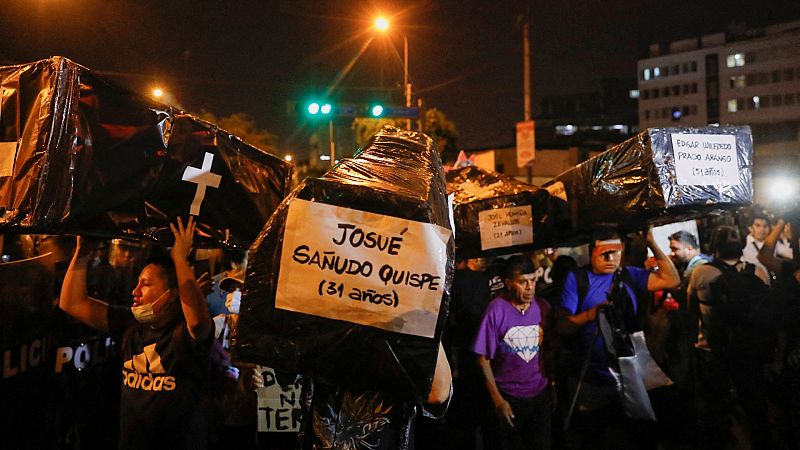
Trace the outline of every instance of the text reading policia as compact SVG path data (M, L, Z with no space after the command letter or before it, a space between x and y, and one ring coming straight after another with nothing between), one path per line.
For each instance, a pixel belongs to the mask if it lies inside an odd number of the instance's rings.
M292 259L298 263L317 267L322 270L334 271L336 274L359 275L367 279L375 272L373 263L367 260L361 261L337 255L335 251L321 251L313 250L307 245L303 244L296 247L293 252ZM398 256L403 239L403 235L385 236L375 232L366 232L355 225L346 223L339 223L338 228L342 233L331 240L336 246L349 246L353 248L363 247L370 249L375 249L390 256ZM434 291L439 289L439 276L421 272L414 272L407 270L401 270L389 264L382 264L376 273L381 282L386 286L394 286L403 285L422 290L426 289Z

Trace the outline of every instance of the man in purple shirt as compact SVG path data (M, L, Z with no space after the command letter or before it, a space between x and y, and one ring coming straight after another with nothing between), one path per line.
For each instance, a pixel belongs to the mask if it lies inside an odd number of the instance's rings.
M478 358L497 417L494 441L500 449L550 449L551 407L548 378L543 369L542 351L545 334L545 320L548 316L550 308L545 300L535 297L535 270L529 258L515 255L507 261L503 277L506 288L504 293L491 301L484 312L473 347Z

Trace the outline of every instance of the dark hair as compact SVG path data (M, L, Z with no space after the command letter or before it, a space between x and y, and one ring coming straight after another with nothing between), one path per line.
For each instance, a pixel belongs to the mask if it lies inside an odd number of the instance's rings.
M158 266L163 272L168 284L168 288L179 288L178 283L175 265L172 259L166 255L165 255L163 251L155 251L145 262L145 266L150 265Z
M595 246L595 242L607 240L612 239L621 239L620 235L615 229L609 228L604 228L595 230L590 234L589 249L589 253L591 254Z
M697 238L693 234L689 232L684 230L680 230L670 235L668 238L671 241L676 241L686 245L688 245L696 249L699 248L698 245Z
M551 269L550 276L554 283L560 285L566 277L567 274L578 267L577 262L571 256L565 255L560 255L555 260Z
M503 277L506 279L513 279L519 274L527 274L535 272L535 268L529 256L521 255L514 255L506 260L503 271Z
M720 225L712 231L710 246L716 257L722 259L736 259L741 257L744 244L738 228L726 225Z

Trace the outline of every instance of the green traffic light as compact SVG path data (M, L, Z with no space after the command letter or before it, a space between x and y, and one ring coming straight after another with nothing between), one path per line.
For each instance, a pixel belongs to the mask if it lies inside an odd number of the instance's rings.
M379 117L383 114L384 110L383 106L381 105L374 105L371 109L371 113L373 117Z
M320 111L323 115L327 115L331 113L332 109L332 105L327 103L322 105L321 104Z
M307 109L309 114L314 115L318 114L320 111L320 107L319 103L314 102L310 104L309 104Z

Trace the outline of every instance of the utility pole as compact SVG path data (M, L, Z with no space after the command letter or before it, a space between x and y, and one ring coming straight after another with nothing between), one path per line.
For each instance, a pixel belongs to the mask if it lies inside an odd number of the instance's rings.
M328 124L329 132L330 154L330 165L332 168L335 164L335 142L334 137L333 118L330 118Z
M530 5L528 3L523 26L523 79L524 99L524 121L528 121L531 120L531 85L530 62L530 42L529 35L530 13ZM527 180L528 184L532 184L532 164L526 164Z

